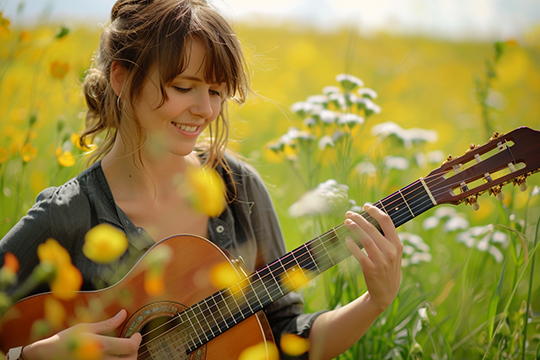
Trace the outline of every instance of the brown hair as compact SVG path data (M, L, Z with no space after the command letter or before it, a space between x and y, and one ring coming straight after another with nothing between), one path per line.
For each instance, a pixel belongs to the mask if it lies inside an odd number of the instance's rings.
M226 83L226 99L232 99L239 103L243 103L249 90L249 83L241 45L227 21L203 0L118 0L112 8L110 24L104 29L92 68L88 72L83 85L83 89L88 107L85 126L80 142L82 146L103 133L103 138L100 145L91 156L89 162L93 163L109 152L117 136L123 136L126 143L132 143L132 151L140 151L145 140L143 129L132 110L139 98L152 67L156 66L160 74L161 106L167 99L164 84L168 84L187 67L188 51L185 41L194 38L200 41L206 50L206 66L204 80L209 83ZM210 126L206 162L208 166L216 167L219 163L229 172L228 167L223 157L228 138L227 100L222 102L221 114ZM111 65L116 62L126 70L124 78L122 93L117 96L110 83ZM121 120L131 128L136 136L130 136L119 131Z

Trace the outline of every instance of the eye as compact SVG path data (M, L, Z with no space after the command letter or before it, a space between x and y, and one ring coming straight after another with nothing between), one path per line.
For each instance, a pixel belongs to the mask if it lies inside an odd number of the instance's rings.
M222 95L220 91L214 90L209 90L209 92L213 95L217 96L222 97Z
M190 91L192 89L190 88L185 88L174 86L172 87L177 91L182 93L186 93Z

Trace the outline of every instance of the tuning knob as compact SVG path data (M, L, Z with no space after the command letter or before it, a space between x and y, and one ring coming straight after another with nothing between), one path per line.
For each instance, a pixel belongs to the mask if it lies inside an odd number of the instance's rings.
M505 196L503 192L502 191L502 187L499 185L500 186L496 186L490 189L489 190L489 194L494 195L498 200L502 202L504 200Z
M528 189L528 185L526 181L525 181L519 185L519 189L522 191L526 191Z
M477 200L477 195L473 195L471 196L470 196L465 199L465 203L471 205L475 211L478 211L480 207L480 205Z

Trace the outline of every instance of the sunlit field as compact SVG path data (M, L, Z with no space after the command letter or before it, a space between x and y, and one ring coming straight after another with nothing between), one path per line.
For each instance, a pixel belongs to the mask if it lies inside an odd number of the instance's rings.
M448 156L462 156L472 143L482 146L495 132L506 133L523 125L540 131L540 31L531 31L524 40L500 39L500 43L467 41L453 42L437 39L379 34L364 37L347 28L324 33L292 24L275 27L266 24L258 27L237 23L236 28L247 54L253 91L245 105L230 104L231 148L257 169L268 187L278 213L289 251L340 223L346 210L378 201L437 169ZM478 198L478 211L466 204L437 206L399 227L405 246L402 286L395 302L379 319L359 343L339 359L540 359L540 263L534 261L539 241L537 228L540 216L540 175L531 175L524 191L511 184L503 186L504 200L485 194ZM38 193L46 187L61 185L85 167L85 153L75 145L78 133L82 130L85 107L80 86L99 40L100 28L66 28L55 25L21 29L0 17L0 238L4 235L32 205ZM366 291L359 265L350 258L298 290L305 295L307 312L339 307ZM363 101L342 106L339 96L353 93ZM352 82L343 80L340 74L353 75ZM316 109L330 111L327 119ZM328 99L336 93L336 103Z

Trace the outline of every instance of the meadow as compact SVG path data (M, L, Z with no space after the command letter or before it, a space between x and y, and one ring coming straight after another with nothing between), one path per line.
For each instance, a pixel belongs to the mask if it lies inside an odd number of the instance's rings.
M499 42L451 41L415 36L404 37L382 33L364 36L346 27L325 33L291 24L234 25L245 48L251 74L253 94L244 106L230 105L231 147L257 168L271 193L290 250L342 221L344 210L379 200L438 168L448 155L462 156L471 143L484 144L495 130L504 134L522 125L540 130L540 31L531 31L523 40L503 39ZM534 259L538 248L538 227L540 215L539 175L530 176L525 192L512 185L505 186L503 202L485 194L479 198L480 208L475 212L471 205L443 206L430 210L398 228L406 246L401 289L395 302L379 319L359 343L339 359L540 359L540 270ZM79 87L99 41L99 27L68 28L56 24L23 29L0 17L0 238L5 234L32 205L37 194L46 187L60 185L84 168L84 153L74 143L82 128L85 105ZM300 289L304 295L308 312L340 306L366 291L359 266L349 259ZM344 94L356 93L363 89L362 101L341 104ZM330 118L321 117L320 109L327 111ZM353 75L344 80L339 74Z

